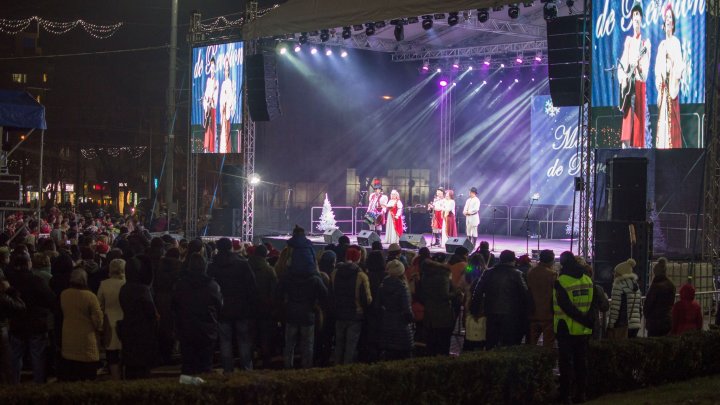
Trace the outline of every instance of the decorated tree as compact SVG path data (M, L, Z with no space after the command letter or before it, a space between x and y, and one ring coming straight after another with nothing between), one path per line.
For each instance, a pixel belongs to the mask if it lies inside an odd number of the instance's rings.
M322 213L320 217L320 221L318 225L317 224L317 229L323 232L329 230L337 229L336 221L332 207L327 195L326 193L324 202Z

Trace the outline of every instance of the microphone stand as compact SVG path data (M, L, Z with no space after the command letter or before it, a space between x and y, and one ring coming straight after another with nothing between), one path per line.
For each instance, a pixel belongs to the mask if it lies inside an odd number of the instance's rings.
M531 203L529 207L524 220L524 224L526 229L526 253L530 255L529 248L529 240L530 236L529 231L529 214L532 208L535 201L535 199L531 199Z
M495 234L496 228L495 230L496 222L496 214L497 208L495 207L493 207L493 220L492 225L493 223L492 230L492 247L491 252L495 252Z

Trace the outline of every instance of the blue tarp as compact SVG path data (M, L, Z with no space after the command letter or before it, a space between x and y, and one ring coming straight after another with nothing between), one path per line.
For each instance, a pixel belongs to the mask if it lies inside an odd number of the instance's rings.
M45 108L32 97L29 93L22 91L0 90L0 126L30 129L34 128L46 130Z

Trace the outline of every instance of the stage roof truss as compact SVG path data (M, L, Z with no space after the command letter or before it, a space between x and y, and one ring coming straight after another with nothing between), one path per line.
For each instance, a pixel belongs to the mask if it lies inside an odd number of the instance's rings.
M518 53L527 52L532 52L534 56L536 51L541 51L545 52L547 49L547 40L539 40L525 42L500 44L450 49L425 50L417 52L395 52L392 56L392 61L397 62L419 61L433 59L462 58L503 55L512 55L513 59Z

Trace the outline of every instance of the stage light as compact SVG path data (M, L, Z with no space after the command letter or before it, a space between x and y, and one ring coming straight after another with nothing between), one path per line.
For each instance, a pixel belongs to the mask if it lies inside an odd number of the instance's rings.
M352 26L352 27L354 31L361 31L365 28L364 27L362 24L356 24Z
M348 55L348 54L346 50L342 50L340 55L342 58L346 58Z
M456 81L455 83L454 81L452 84L453 87L457 85Z
M537 62L542 62L542 51L538 51L534 59Z
M487 8L481 8L477 10L478 12L478 21L482 23L484 23L488 21L489 17L489 9Z
M313 54L313 55L317 54L318 51L317 48L313 47L311 50L311 54Z
M436 72L439 73L443 72L442 71L442 69L441 68L437 68Z
M279 54L283 55L286 54L287 50L287 47L283 45L283 46L280 47L278 51L279 53Z
M437 13L433 15L434 19L438 20L439 19L445 19L445 15L442 13Z
M422 16L422 28L425 30L430 30L433 26L433 17L430 15L426 15Z
M540 194L536 192L537 193L535 193L531 196L531 200L534 201L536 201L540 199Z
M404 26L400 23L396 25L395 26L394 30L394 34L395 40L399 42L404 40Z
M467 69L468 71L472 71L473 69L473 67L472 66L468 66Z
M500 66L500 68L505 68L505 64L503 63L501 63Z
M429 71L429 61L425 60L424 62L423 60L422 70L426 72Z
M458 69L460 67L460 63L459 59L456 58L453 63L452 65L453 69Z
M532 7L534 2L535 1L525 1L524 0L523 5L525 8Z
M519 79L515 78L517 79L514 79L514 82L517 83L519 82Z
M483 80L482 84L483 86L487 84L487 81Z
M300 44L304 44L306 43L308 39L308 35L307 32L302 32L298 40Z
M515 62L518 64L522 64L523 62L523 55L520 53L519 53L516 58Z
M442 79L439 83L439 84L441 87L445 87L449 84L448 83L447 81L443 79L443 81Z
M517 3L512 3L514 4L510 4L508 10L508 16L512 19L517 19L519 15L519 8Z
M531 78L531 81L533 82L536 80L533 78Z
M330 37L329 30L327 29L323 29L322 31L321 29L320 38L321 42L326 42L328 41Z
M450 12L448 18L448 25L450 26L454 26L458 24L459 22L459 13L457 12Z
M484 59L483 65L484 64L486 66L490 66L491 62L491 60L490 56L486 56Z
M367 37L374 35L376 31L376 28L375 23L367 23L365 24L366 28L365 32Z
M407 19L407 23L410 24L414 24L419 22L419 18L417 17L408 17Z
M258 185L261 181L261 180L260 176L254 173L250 175L248 179L250 185Z
M333 53L331 49L327 49L325 53L326 56L331 56Z
M299 45L295 45L294 50L294 52L299 53L301 50L301 46Z
M350 39L352 35L351 31L351 27L347 26L345 27L343 27L342 34L341 34L343 39L345 40Z
M555 1L556 0L548 0L545 4L543 8L543 16L545 20L552 20L556 18L558 12L557 5Z
M493 9L494 12L502 11L503 7L502 5L498 6L494 6Z
M384 28L386 25L385 21L383 20L375 22L375 27L378 29Z

